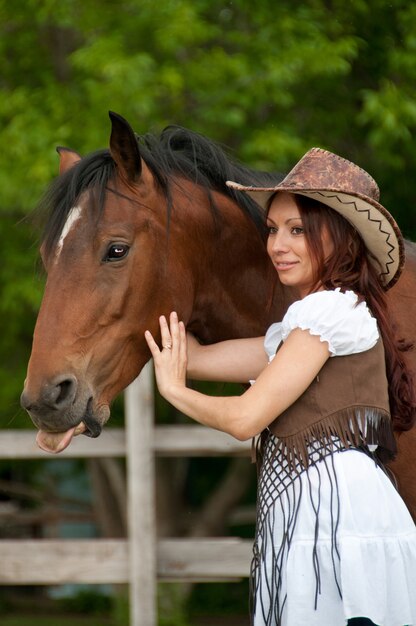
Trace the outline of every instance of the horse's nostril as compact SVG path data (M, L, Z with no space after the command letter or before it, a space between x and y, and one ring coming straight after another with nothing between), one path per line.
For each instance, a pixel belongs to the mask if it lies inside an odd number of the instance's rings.
M61 379L55 380L53 384L48 385L43 391L43 401L48 406L55 409L62 409L72 404L75 398L77 390L77 382L76 377L68 376Z
M58 405L65 403L69 396L73 397L74 380L64 380L56 386L59 390L55 403Z
M29 390L26 387L21 396L21 406L31 414L32 418L36 415L44 415L46 411L51 409L54 411L60 411L68 409L74 402L77 396L78 384L77 378L71 374L65 374L50 380L42 386L40 392L36 392L36 388Z

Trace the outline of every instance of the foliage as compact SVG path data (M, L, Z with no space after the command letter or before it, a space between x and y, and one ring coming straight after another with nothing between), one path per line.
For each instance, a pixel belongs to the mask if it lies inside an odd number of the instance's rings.
M158 626L191 626L186 614L187 612L185 606L184 607L183 595L180 584L164 583L162 582L158 584Z
M11 592L6 588L1 590L0 599L0 619L2 626L54 626L58 625L63 626L107 626L124 626L128 625L128 618L121 622L115 614L114 600L109 596L99 592L91 586L88 590L83 590L75 594L70 598L53 599L45 596L41 604L35 595L34 588L24 587L18 590L14 588Z
M109 595L107 595L88 589L83 589L76 594L68 597L64 597L57 600L58 607L62 610L63 613L97 614L108 615L112 609L112 600Z
M195 587L189 602L189 611L192 618L191 620L192 624L198 616L212 616L216 615L227 616L241 614L241 626L246 623L248 611L249 593L249 581L246 579L240 582L224 585L220 583L212 583L200 584Z
M186 125L230 146L241 160L259 168L285 170L311 145L326 147L352 158L370 170L380 183L386 204L391 207L409 236L416 232L415 218L410 214L414 192L415 152L411 143L416 124L415 84L416 6L404 0L350 0L295 0L261 0L254 5L243 0L226 3L218 0L121 0L30 0L14 3L0 0L0 129L3 149L0 154L0 240L5 259L0 271L2 294L0 308L3 330L0 343L1 363L0 379L2 424L8 427L18 411L18 397L43 282L36 269L36 236L22 217L32 211L44 188L56 173L57 163L54 146L64 144L84 153L108 145L107 109L123 113L139 133L159 129L172 122Z

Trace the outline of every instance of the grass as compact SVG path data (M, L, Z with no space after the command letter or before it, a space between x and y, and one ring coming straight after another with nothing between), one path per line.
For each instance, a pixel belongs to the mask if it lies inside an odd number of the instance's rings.
M6 616L8 615L0 617L1 626L58 626L85 626L113 626L116 622L98 616L82 618L78 615L62 617L62 615L56 616L15 616Z
M0 626L128 626L128 609L127 602L121 594L111 597L98 592L93 588L81 589L72 596L57 598L50 598L39 590L21 588L18 590L14 589L0 588Z
M72 595L59 598L52 598L38 589L14 589L0 588L0 626L128 626L129 622L128 597L124 588L118 589L118 593L107 595L94 588L90 587L81 589ZM225 586L218 583L197 584L192 594L191 600L185 608L181 602L182 597L178 590L178 586L171 583L160 584L158 601L159 626L248 626L249 622L247 606L247 581Z
M1 626L96 626L116 626L116 622L98 616L92 617L81 617L77 615L63 617L62 615L50 616L10 616L9 617L0 615L0 620ZM196 626L237 626L248 625L247 616L237 617L229 617L205 618L201 618L192 623Z

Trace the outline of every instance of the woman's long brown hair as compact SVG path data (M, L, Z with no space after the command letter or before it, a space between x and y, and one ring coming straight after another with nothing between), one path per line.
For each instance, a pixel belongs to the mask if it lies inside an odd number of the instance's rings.
M386 368L389 390L390 409L394 428L398 431L410 430L416 421L416 395L413 376L406 362L405 352L414 347L411 343L397 338L396 327L389 311L385 292L380 281L375 259L371 256L358 232L350 223L334 210L315 200L295 194L294 198L301 214L306 241L315 266L315 290L319 284L332 291L338 287L343 291L351 290L356 293L360 301L364 300L377 321L385 350ZM328 257L324 258L322 235L325 228L333 243L333 251Z

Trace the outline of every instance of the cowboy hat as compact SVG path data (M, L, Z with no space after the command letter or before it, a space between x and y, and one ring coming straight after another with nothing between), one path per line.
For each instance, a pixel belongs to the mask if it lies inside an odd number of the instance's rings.
M232 181L226 181L229 188L245 192L255 200L262 208L267 209L271 197L277 192L282 191L299 194L319 201L336 211L352 224L361 236L374 259L370 258L380 272L380 280L385 289L389 289L398 279L404 266L404 244L402 235L393 217L379 202L379 189L373 178L363 169L342 157L320 148L312 148L300 160L281 182L273 187L247 187Z

